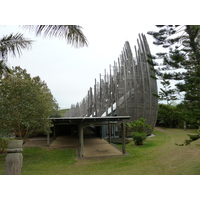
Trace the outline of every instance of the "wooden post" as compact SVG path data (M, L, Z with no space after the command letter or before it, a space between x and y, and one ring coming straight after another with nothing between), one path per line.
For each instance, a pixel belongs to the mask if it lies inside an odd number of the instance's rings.
M124 82L124 103L125 107L124 110L126 114L127 116L128 114L128 105L127 100L128 102L127 95L127 91L128 93L127 88L127 73L125 60L126 60L125 56L122 54L123 67L123 71L124 77L123 76Z
M80 157L83 157L84 147L83 134L83 126L81 125L79 125L79 136L80 150Z
M94 115L96 118L97 114L97 85L96 80L95 78L94 92L94 111L92 111L96 114Z
M21 175L21 170L23 161L23 157L22 153L23 149L22 150L23 140L11 140L8 142L8 146L6 159L5 174L8 175Z
M55 141L56 137L56 126L54 124L53 133L53 138Z
M185 132L187 128L186 124L186 121L184 121L184 128Z
M50 135L48 131L47 136L47 146L51 145L50 144Z
M113 82L113 78L111 72L111 64L110 66L110 89L109 87L110 91L110 101L111 111L111 115L112 117L114 113L113 112L113 102L114 104L113 97L114 93Z
M100 85L99 98L99 113L98 113L100 117L102 114L102 87L101 74L99 76L100 80L99 78L100 83L99 81Z
M93 105L94 107L93 100L93 96L92 87L90 87L90 93L89 91L90 97L90 114L93 118L94 116L94 109Z
M126 129L125 124L124 122L121 123L122 133L122 153L125 154L126 154L126 150L125 137L126 139L125 134L125 127Z
M109 122L108 127L108 142L111 143L111 126Z

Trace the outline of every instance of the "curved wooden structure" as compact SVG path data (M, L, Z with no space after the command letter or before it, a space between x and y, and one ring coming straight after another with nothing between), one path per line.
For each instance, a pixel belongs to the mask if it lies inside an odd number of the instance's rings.
M150 65L147 61L149 55L151 54L145 35L141 34L137 42L137 46L134 47L135 52L135 56L133 57L129 42L125 42L122 52L117 61L114 61L114 65L109 67L110 68L107 74L105 69L104 77L100 73L99 82L95 79L95 83L93 89L91 86L89 89L87 95L81 102L71 106L71 110L67 112L67 117L90 117L113 116L131 116L131 121L136 120L142 117L145 118L147 123L151 124L152 127L154 127L156 122L157 117L158 105L158 101L155 95L157 92L157 85L154 72L154 67Z

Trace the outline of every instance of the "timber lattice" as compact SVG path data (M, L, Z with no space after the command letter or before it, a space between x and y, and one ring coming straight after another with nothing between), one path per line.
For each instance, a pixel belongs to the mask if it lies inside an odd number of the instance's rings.
M125 42L122 52L117 61L115 61L113 66L110 65L109 73L106 73L106 69L104 76L100 74L99 81L95 80L94 88L90 87L87 94L87 95L81 102L71 106L71 108L66 114L67 117L90 117L113 116L131 116L131 121L136 120L142 117L145 118L147 123L151 124L152 127L154 127L156 122L158 109L158 100L155 94L157 94L157 83L155 78L154 67L147 62L148 55L151 55L148 43L144 34L140 34L137 40L137 46L134 47L135 53L135 57L133 57L129 42Z

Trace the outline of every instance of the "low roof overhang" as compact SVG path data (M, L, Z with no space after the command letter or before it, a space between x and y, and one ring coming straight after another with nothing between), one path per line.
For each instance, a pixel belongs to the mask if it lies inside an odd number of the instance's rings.
M104 117L66 117L52 118L48 118L51 119L53 124L56 125L81 125L85 126L94 125L92 126L104 125L117 124L117 123L125 121L130 119L130 116L108 116Z

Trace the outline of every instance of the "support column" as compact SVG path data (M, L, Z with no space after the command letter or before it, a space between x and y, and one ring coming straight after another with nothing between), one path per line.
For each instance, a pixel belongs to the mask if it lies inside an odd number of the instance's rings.
M125 127L125 122L123 122L121 123L122 135L122 153L125 154L126 154L126 146L125 142L126 134L125 130L126 126Z
M55 141L56 137L56 126L54 124L53 133L53 138Z
M81 125L79 125L79 137L80 151L80 157L83 157L84 147L83 134L83 126Z
M47 146L51 145L50 144L50 133L48 131L47 136Z
M108 127L108 142L111 143L111 126L109 122Z

